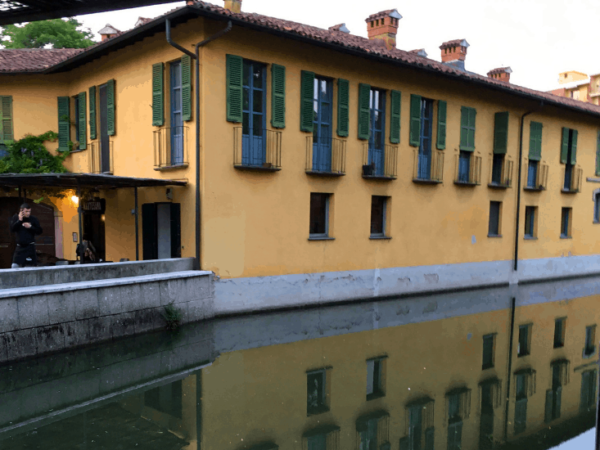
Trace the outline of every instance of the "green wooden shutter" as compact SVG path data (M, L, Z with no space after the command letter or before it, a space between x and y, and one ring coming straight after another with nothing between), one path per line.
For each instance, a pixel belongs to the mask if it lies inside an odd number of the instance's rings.
M90 135L90 139L94 140L97 138L96 117L96 86L89 87L89 115Z
M410 129L409 144L412 146L419 147L420 143L421 123L421 103L422 97L418 95L411 94L410 111Z
M569 129L563 126L562 131L562 141L560 158L560 162L564 164L566 164L568 154L569 136Z
M424 449L427 450L434 450L434 441L435 431L434 427L430 427L425 430L425 444Z
M465 151L474 151L475 147L474 143L476 110L473 108L463 106L461 109L461 125L460 146L460 150Z
M401 122L401 92L393 90L391 92L391 107L390 130L390 142L394 144L400 144Z
M446 149L446 132L447 110L447 105L446 101L441 101L441 99L438 103L438 113L437 136L437 149L442 150Z
M359 83L358 122L358 139L364 140L368 140L370 136L370 100L371 86L367 84Z
M152 126L160 126L164 125L164 63L153 64L152 69Z
M77 131L78 135L79 147L80 150L85 150L87 147L87 134L86 113L86 92L81 92L78 96L77 100L79 104L79 115L78 122L79 128Z
M192 101L191 97L192 93L192 61L190 56L186 55L181 57L182 85L182 121L190 121L192 118Z
M301 73L301 99L300 122L300 130L303 131L313 133L314 111L313 103L314 99L314 83L315 75L313 72L303 71Z
M541 155L542 133L543 125L540 123L531 121L530 124L530 140L529 155L529 159L535 161L541 161Z
M227 92L227 96L226 100L227 104L227 121L237 123L241 123L243 119L243 58L238 56L228 54L226 57L226 68L227 72L226 76Z
M58 97L58 146L59 144L58 151L69 151L70 131L70 97Z
M507 150L508 130L509 112L499 112L495 114L494 141L493 154L506 154Z
M12 101L12 96L0 96L1 105L0 106L0 143L7 144L11 144L14 140L13 120Z
M554 392L551 390L547 390L546 392L545 407L545 420L544 418L545 423L548 423L552 421L552 411Z
M349 81L344 79L338 79L338 105L337 128L337 133L339 137L348 137L349 133Z
M115 115L116 106L115 89L115 80L114 79L107 81L107 120L108 136L114 136L116 132Z
M271 104L272 116L271 123L274 128L285 128L285 105L286 95L285 91L286 87L286 69L284 66L273 64L271 68L272 76L272 106Z
M574 165L576 164L577 151L578 131L576 130L571 130L573 131L572 135L571 148L571 164Z
M404 437L400 439L399 444L399 449L402 450L410 450L410 442L409 437Z

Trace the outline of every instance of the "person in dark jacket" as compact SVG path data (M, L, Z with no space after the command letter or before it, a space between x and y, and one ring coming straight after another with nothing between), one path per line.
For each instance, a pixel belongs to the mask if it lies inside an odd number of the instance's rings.
M35 241L35 236L40 235L43 231L37 218L31 215L31 208L26 202L20 206L19 213L14 215L11 219L10 224L10 228L11 232L16 233L17 246L13 258L12 268L18 268L28 266L37 266L37 259Z

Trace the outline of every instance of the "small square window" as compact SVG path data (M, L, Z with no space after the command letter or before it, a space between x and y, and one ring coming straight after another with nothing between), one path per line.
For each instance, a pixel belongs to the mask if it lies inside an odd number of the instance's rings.
M320 369L318 370L307 372L307 415L319 414L329 410L328 404L327 387L327 369Z
M495 334L491 334L483 336L483 357L482 370L485 370L494 367L494 356L495 338Z
M530 350L531 336L531 324L526 324L528 325L523 325L519 326L518 354L519 357L526 356L530 354L531 348Z
M531 239L536 237L536 213L537 207L531 206L527 206L525 212L525 232L524 234L525 238Z
M491 201L490 204L489 227L488 234L490 236L500 236L500 224L501 206L501 202Z
M310 202L310 225L309 238L323 238L328 237L329 229L329 206L330 194L316 193L311 193Z
M384 382L385 384L385 366L386 358L377 358L373 359L367 360L367 400L370 400L381 397L385 395Z
M561 214L561 233L560 238L571 238L571 214L572 208L567 207L563 207Z
M388 198L381 196L372 196L371 215L371 237L386 237L386 220L387 206Z
M555 320L554 346L554 348L559 348L564 347L565 337L566 318L559 318Z

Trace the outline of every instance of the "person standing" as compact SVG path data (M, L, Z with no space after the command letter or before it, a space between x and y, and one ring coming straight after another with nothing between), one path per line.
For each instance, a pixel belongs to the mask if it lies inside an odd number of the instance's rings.
M23 203L20 207L19 212L12 217L10 223L10 228L11 232L16 233L17 246L13 257L12 268L18 268L28 266L37 266L37 258L35 242L35 236L40 235L43 231L37 218L31 215L31 208L27 203Z

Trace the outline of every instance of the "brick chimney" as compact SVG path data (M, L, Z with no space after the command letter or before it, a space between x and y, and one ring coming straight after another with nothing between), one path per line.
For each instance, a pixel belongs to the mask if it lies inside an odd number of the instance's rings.
M464 71L465 69L465 61L467 53L467 48L470 46L465 39L454 40L445 42L440 46L441 52L442 63L450 65Z
M403 18L396 9L391 10L386 10L370 16L366 19L368 30L368 34L369 40L382 40L388 50L396 48L396 38L399 20Z
M101 36L101 40L102 42L107 40L116 36L120 33L120 31L109 24L107 24L104 28L99 31L99 33Z
M504 68L499 68L491 70L487 74L488 77L494 79L508 83L510 83L510 74L512 73L512 69L509 67L502 67Z
M242 0L224 0L224 8L234 13L239 13L241 12L241 8Z

